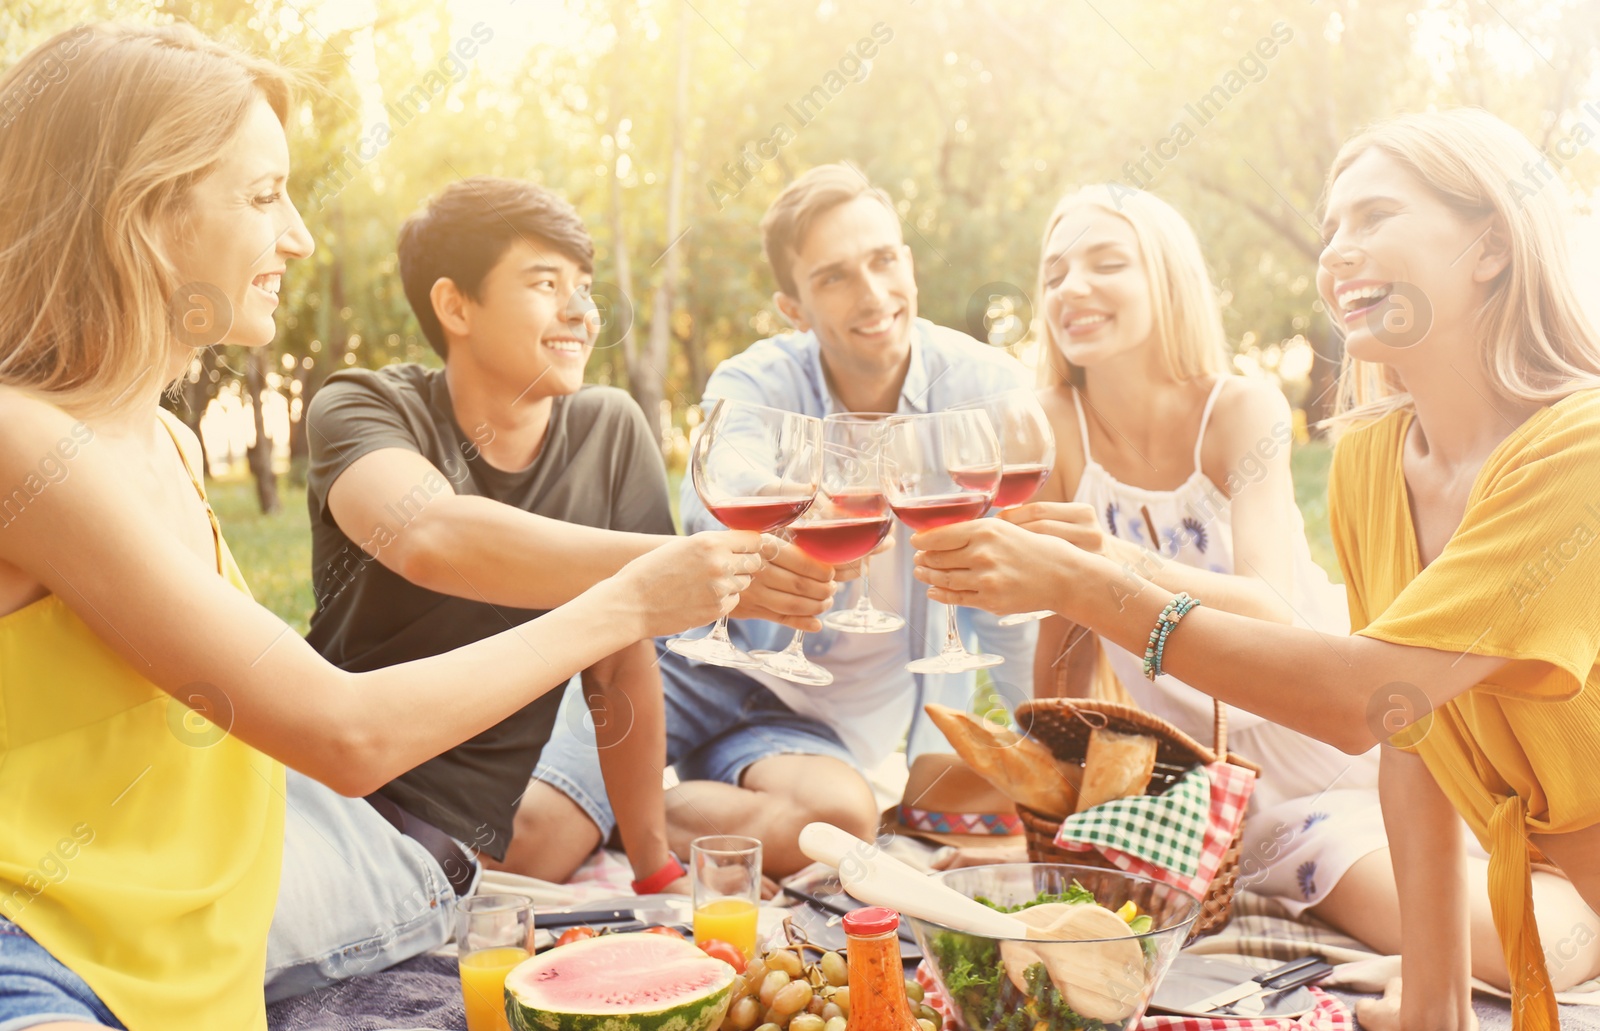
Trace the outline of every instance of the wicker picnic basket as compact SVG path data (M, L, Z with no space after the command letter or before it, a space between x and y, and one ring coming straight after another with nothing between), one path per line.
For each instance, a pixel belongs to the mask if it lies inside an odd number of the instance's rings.
M1091 729L1100 728L1152 736L1158 741L1156 765L1145 794L1156 795L1165 792L1196 763L1209 764L1224 756L1227 762L1259 774L1259 767L1227 751L1227 714L1221 702L1215 704L1213 747L1206 748L1170 723L1127 702L1080 698L1047 698L1022 703L1015 713L1020 730L1044 745L1061 761L1082 765L1085 759ZM1191 931L1190 940L1223 929L1229 919L1239 871L1242 824L1228 847ZM1020 804L1016 806L1023 827L1029 858L1032 862L1065 863L1113 868L1097 851L1066 851L1053 842L1062 822Z

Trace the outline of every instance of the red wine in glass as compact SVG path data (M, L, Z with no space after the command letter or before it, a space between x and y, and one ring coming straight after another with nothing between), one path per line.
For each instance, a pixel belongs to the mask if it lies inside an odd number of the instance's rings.
M958 406L958 410L981 410L987 413L1001 446L1002 470L994 501L995 509L1003 509L1022 504L1033 498L1048 477L1055 461L1055 441L1049 419L1033 389L1018 388L986 397ZM1003 615L998 622L1003 626L1011 626L1042 618L1050 614L1047 610Z
M995 495L995 508L1007 508L1027 502L1035 495L1049 476L1051 470L1049 465L1028 463L1004 466L1000 478L1000 483Z
M737 530L748 530L766 533L787 525L804 513L813 504L813 498L777 498L754 497L729 499L707 507L710 514L726 527Z
M988 509L990 503L988 493L964 492L907 499L893 506L894 514L914 530L921 531L978 518ZM952 478L961 482L952 471ZM990 480L994 478L991 471Z
M869 491L847 490L827 495L828 499L840 515L857 516L874 516L884 512L885 502L881 491Z
M845 564L863 558L872 552L888 534L892 524L891 518L886 514L877 516L867 516L815 521L793 526L790 531L793 541L803 552L819 561L834 565Z

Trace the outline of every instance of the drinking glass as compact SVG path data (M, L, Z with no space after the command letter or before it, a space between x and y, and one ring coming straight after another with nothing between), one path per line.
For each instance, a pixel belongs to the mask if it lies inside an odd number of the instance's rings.
M1000 481L1002 463L999 443L987 413L979 409L890 417L887 423L880 463L880 479L885 495L896 516L914 530L925 530L978 518L989 508ZM967 652L958 635L955 606L949 605L946 639L940 654L912 661L906 667L911 673L955 673L1003 664L1003 656Z
M695 944L700 945L714 939L727 942L740 950L748 961L755 956L762 869L762 845L758 839L742 836L714 835L697 838L691 842L690 871L694 912L693 927Z
M815 499L822 468L821 419L730 399L718 399L696 438L689 463L694 488L710 514L729 529L768 532L784 527L808 509ZM762 667L761 661L735 647L727 635L727 614L720 617L709 635L698 639L674 638L666 647L691 659L721 666L752 669Z
M1053 469L1055 454L1055 440L1049 420L1033 389L1019 388L954 406L953 410L979 409L987 413L1000 443L1002 455L1002 472L993 503L996 508L1014 507L1031 500L1042 487ZM1012 626L1040 619L1053 614L1048 609L1029 612L1009 614L999 618L999 625Z
M882 541L892 527L892 518L880 489L876 485L876 451L864 452L850 445L848 434L839 434L840 423L823 422L823 463L821 485L815 503L788 528L788 536L806 555L833 566L865 559ZM750 653L763 661L763 669L776 676L799 683L823 687L834 682L832 673L807 659L802 650L804 632L797 630L786 648L781 652L757 651ZM875 489L871 495L851 489L869 478Z
M825 482L823 492L841 512L870 516L889 513L878 477L877 461L888 416L883 413L837 413L824 418L824 440L853 450L867 457L858 465L841 471L844 475L836 487ZM843 632L871 634L893 632L905 626L905 620L898 615L880 610L872 604L869 581L870 559L863 563L860 576L860 597L852 608L828 613L822 621L827 627Z
M504 1000L504 983L508 972L534 954L534 913L531 901L526 896L505 894L476 895L459 902L456 908L456 935L459 953L459 965L468 1031L510 1031Z

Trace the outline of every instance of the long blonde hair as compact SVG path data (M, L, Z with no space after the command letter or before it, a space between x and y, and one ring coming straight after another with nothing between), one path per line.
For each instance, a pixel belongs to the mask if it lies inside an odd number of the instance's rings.
M1082 387L1085 370L1069 362L1060 351L1056 328L1045 312L1045 251L1057 226L1072 209L1087 204L1127 221L1133 230L1139 246L1139 258L1150 288L1154 333L1167 369L1180 382L1228 372L1229 360L1219 303L1197 239L1189 223L1172 206L1152 194L1115 185L1086 187L1066 195L1056 204L1044 231L1036 290L1045 353L1039 367L1039 383L1047 387L1068 383Z
M32 49L0 81L0 263L0 382L38 394L77 414L103 413L148 400L150 391L164 386L176 341L169 315L169 299L181 284L162 244L181 223L190 187L209 172L257 99L265 98L283 123L288 120L290 75L278 67L208 39L189 26L139 27L99 23L68 30Z
M1362 154L1376 148L1395 160L1465 220L1491 219L1503 233L1509 253L1509 264L1491 284L1488 297L1478 316L1477 329L1485 343L1481 354L1486 377L1506 398L1529 404L1547 405L1579 388L1600 386L1600 338L1574 293L1564 227L1566 193L1555 178L1530 188L1521 181L1526 169L1542 163L1542 157L1522 133L1485 111L1465 108L1441 112L1407 114L1375 124L1345 142L1329 171L1324 197L1336 179ZM1326 422L1338 431L1411 405L1411 399L1392 367L1352 358L1347 352L1342 361L1334 415Z

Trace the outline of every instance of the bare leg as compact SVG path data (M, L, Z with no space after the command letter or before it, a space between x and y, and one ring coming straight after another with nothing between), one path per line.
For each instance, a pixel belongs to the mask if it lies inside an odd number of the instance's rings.
M685 856L694 837L710 834L743 834L761 839L766 874L775 878L787 877L811 862L798 850L798 833L808 822L830 822L868 841L876 835L878 815L872 793L862 775L840 759L811 755L779 755L760 760L745 770L740 786L708 781L686 781L667 793L668 836L674 851Z
M486 869L506 871L564 884L601 843L599 830L587 813L562 791L543 781L531 781L518 806L514 822L513 837L504 862L497 862L486 856L479 856Z
M1533 877L1536 917L1551 979L1558 992L1600 975L1600 921L1570 880L1558 874L1535 870ZM1388 849L1364 857L1348 870L1328 896L1310 912L1341 931L1361 941L1382 954L1399 955L1401 945L1397 889ZM1475 857L1467 857L1467 872L1471 903L1471 948L1473 976L1502 989L1509 989L1509 979L1499 938L1494 926L1488 898L1486 861Z

